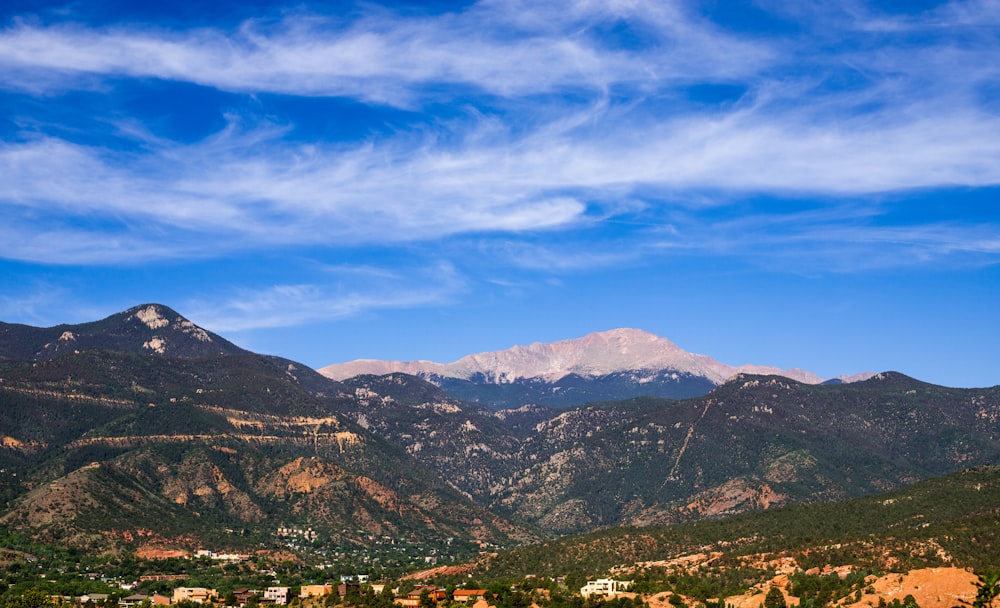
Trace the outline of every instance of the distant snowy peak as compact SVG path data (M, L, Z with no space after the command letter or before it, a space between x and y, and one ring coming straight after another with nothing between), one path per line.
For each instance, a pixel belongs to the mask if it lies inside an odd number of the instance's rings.
M506 350L469 355L451 363L445 364L428 361L399 362L372 360L360 360L327 366L318 371L336 381L362 374L383 374L400 372L429 377L453 378L466 380L476 378L495 384L506 384L522 379L537 379L553 382L571 374L592 378L622 372L656 372L672 370L706 378L718 385L737 373L782 375L804 383L817 384L824 380L814 374L800 369L784 370L773 367L749 365L734 367L719 362L708 356L686 352L669 340L641 330L625 328L593 333L581 338L513 347Z
M448 366L448 376L467 378L480 373L499 383L511 382L518 378L539 378L551 381L572 374L588 377L600 376L622 371L641 370L683 369L700 366L711 359L684 351L668 340L640 330L632 329L617 329L609 331L590 334L582 338L546 343L535 343L528 346L516 346L508 350L470 355Z

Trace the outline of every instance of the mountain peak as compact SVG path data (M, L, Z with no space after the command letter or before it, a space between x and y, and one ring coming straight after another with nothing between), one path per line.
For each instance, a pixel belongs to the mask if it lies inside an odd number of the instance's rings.
M589 334L583 337L547 343L538 342L527 346L515 346L507 350L469 355L448 366L443 376L467 378L481 373L496 383L508 383L520 378L539 378L550 381L572 374L588 377L600 376L621 371L662 369L688 363L690 355L668 340L639 329L620 328Z
M170 319L176 319L180 322L184 322L191 323L170 308L163 305L162 304L144 304L129 309L120 314L125 317L127 321L135 320L140 322L153 330L167 326L171 323Z
M604 344L605 348L617 350L624 353L633 347L641 347L654 344L656 349L660 351L682 351L677 345L668 339L660 337L644 330L632 328L618 328L605 331L591 333L579 339L573 340L562 340L556 344L579 342L594 346Z
M40 328L21 325L0 324L0 357L42 360L81 350L98 349L189 358L244 352L239 347L196 325L170 308L161 304L149 303L133 307L99 321L75 325L63 325L47 328Z
M657 373L668 371L704 378L716 386L737 373L782 375L804 383L816 384L823 380L816 375L800 369L783 370L775 367L747 365L737 367L724 364L706 355L687 352L669 340L640 329L618 328L589 334L580 338L512 347L506 350L468 355L452 363L445 364L428 361L412 361L408 362L361 360L327 366L318 371L331 378L341 380L363 373L380 374L402 372L432 378L437 377L500 384L508 384L524 380L554 382L571 375L593 378L626 372L637 374L637 383Z
M197 343L210 344L214 342L212 335L166 306L158 304L147 304L132 308L122 313L125 324L134 324L141 333L150 331L155 334L142 343L142 348L158 354L166 354L170 351L198 351Z

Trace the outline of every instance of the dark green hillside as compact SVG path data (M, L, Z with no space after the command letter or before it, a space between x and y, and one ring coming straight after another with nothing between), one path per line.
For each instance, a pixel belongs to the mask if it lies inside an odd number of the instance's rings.
M484 573L490 577L557 576L572 573L594 576L608 572L612 567L671 558L691 553L722 551L728 559L762 553L794 556L803 568L827 564L853 564L875 570L941 565L945 562L935 549L941 547L950 564L978 569L994 567L1000 562L1000 466L974 468L922 482L890 493L822 505L798 505L727 518L662 527L614 529L542 543L499 554L484 564Z
M23 360L43 360L79 351L96 349L175 357L193 358L247 352L217 335L196 326L168 307L158 304L144 304L97 321L74 325L60 325L48 328L40 328L17 324L0 323L0 358Z
M23 448L9 451L7 456L23 461L27 454L35 461L42 460L49 450L61 450L74 441L96 436L223 433L236 431L221 411L232 410L250 415L331 417L332 402L315 397L301 388L266 358L250 354L241 354L202 359L165 359L120 352L92 350L38 362L5 362L0 370L0 401L4 406L0 412L0 430Z
M972 465L1000 463L1000 389L950 389L926 384L889 372L860 383L824 386L805 385L778 376L739 376L702 398L677 401L651 398L587 406L564 412L537 426L535 434L523 440L521 461L528 464L497 502L498 507L529 518L547 528L566 533L622 524L648 525L722 516L788 504L828 501L881 492Z
M714 388L715 384L706 378L688 373L678 373L672 370L667 370L651 375L645 372L640 383L637 379L638 372L620 372L594 377L585 377L575 374L569 374L553 382L535 378L518 378L512 382L497 383L479 373L468 379L433 376L431 380L449 393L460 399L481 404L495 410L515 408L525 404L538 404L556 408L567 408L583 403L647 396L680 399L704 395Z
M533 435L538 425L557 416L559 411L548 406L531 404L520 406L516 408L496 411L492 414L497 418L502 421L505 426L519 437L526 438Z
M114 401L123 401L119 407L187 401L243 410L278 414L309 415L327 413L330 406L299 385L296 378L277 365L274 359L249 353L242 353L195 359L169 359L119 351L87 350L37 362L4 361L0 367L1 387L8 392L45 396L46 391L70 399L101 398L109 408L115 405ZM327 380L327 387L335 396L340 384Z
M226 529L248 530L251 538L269 538L279 522L296 522L338 535L351 531L343 541L361 544L386 534L435 544L452 537L460 547L472 542L509 543L511 535L524 537L523 532L473 504L437 473L402 450L359 426L341 412L353 401L340 385L287 361L242 352L201 358L177 358L104 350L86 350L36 362L5 361L0 366L0 434L5 437L0 488L7 511L0 519L4 526L55 542L120 546L137 540L139 533L171 543L194 543L217 537ZM329 391L306 390L298 380L304 376L311 388Z

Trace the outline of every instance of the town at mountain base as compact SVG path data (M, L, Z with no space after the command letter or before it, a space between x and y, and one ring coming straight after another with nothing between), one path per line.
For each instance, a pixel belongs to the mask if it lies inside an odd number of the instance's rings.
M305 552L222 554L204 550L186 554L145 552L141 578L105 579L104 583L122 591L112 596L100 592L58 599L60 606L133 606L141 603L191 606L190 602L246 608L263 604L290 604L313 608L341 605L359 608L421 607L538 608L778 608L782 606L856 608L952 608L962 605L988 608L997 588L987 569L1000 558L1000 467L978 467L885 494L834 504L788 508L702 523L654 528L609 530L581 537L561 539L507 553L483 555L477 562L372 578L364 569L340 575L321 569L303 568ZM11 568L8 580L32 580L33 569L20 567L33 557L8 553L3 562ZM0 605L19 608L30 605L17 602L22 585L0 594ZM99 555L83 553L75 556L80 573ZM249 577L268 583L257 588L244 586ZM211 587L190 587L192 580L211 581ZM51 562L48 568L65 568L65 562ZM60 585L54 575L44 585ZM550 555L550 562L537 561L541 554Z

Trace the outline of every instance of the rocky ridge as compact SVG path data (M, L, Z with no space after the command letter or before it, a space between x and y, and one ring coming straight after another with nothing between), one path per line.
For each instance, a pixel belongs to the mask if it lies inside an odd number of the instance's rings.
M101 349L188 358L248 352L221 337L198 326L168 307L158 304L142 304L95 322L41 328L0 322L0 358L32 360L44 360L82 350Z
M702 394L737 374L779 375L807 384L820 384L825 380L808 371L756 365L730 366L705 355L687 352L669 340L638 329L616 329L590 334L581 338L513 347L506 350L469 355L451 363L445 364L429 361L394 361L360 360L326 366L317 371L337 381L357 375L382 375L390 373L405 373L422 377L460 396L489 404L513 407L521 404L511 400L517 393L494 399L484 396L480 399L470 385L477 385L483 394L495 394L497 385L521 385L538 393L541 403L564 405L560 400L568 392L576 391L581 395L572 405L582 404L587 401L648 395L674 397L686 397ZM839 383L863 380L872 374L862 373L830 379ZM596 385L615 385L609 394Z

